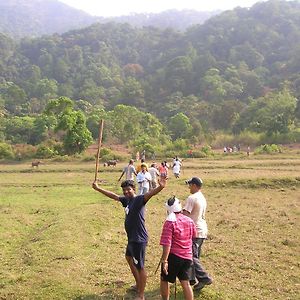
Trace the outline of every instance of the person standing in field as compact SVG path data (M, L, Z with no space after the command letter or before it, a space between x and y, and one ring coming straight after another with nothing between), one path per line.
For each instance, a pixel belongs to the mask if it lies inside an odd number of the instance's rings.
M125 167L124 168L120 177L118 180L119 182L125 173L126 174L125 176L126 180L134 180L134 174L136 177L137 173L133 164L134 163L133 159L130 159L130 160L127 166Z
M177 198L173 197L168 200L166 204L168 215L163 227L160 243L163 247L163 252L161 260L161 280L160 287L161 295L163 300L169 300L170 292L169 282L174 284L177 276L180 282L183 289L184 299L189 300L193 300L193 291L190 285L190 281L192 274L192 265L193 261L192 248L192 240L196 235L196 228L192 219L182 214L182 208L180 202Z
M160 176L168 176L168 169L165 162L163 162L165 161L161 162L161 164L158 169L160 174Z
M148 192L150 188L150 183L152 179L151 175L148 171L147 166L146 164L142 164L141 167L142 168L140 172L138 173L136 178L138 183L138 193L139 195L144 194Z
M207 206L207 202L204 196L201 191L201 188L203 183L201 179L197 177L193 177L185 182L188 184L191 195L187 199L185 205L183 209L183 214L191 218L194 222L196 226L197 230L197 234L193 241L193 259L195 282L190 283L196 283L194 286L194 290L201 290L204 286L212 284L212 280L201 265L200 262L201 247L204 241L207 237L208 231L207 224L205 218L206 210Z
M159 172L157 168L156 163L152 163L151 166L148 171L149 172L151 176L150 189L152 189L156 188L158 184L158 180Z
M179 178L182 164L178 158L175 158L174 162L173 163L173 173L175 177L175 178Z
M148 170L148 165L146 163L144 159L141 159L140 165L139 163L136 168L136 172L139 173L142 169L142 165L146 165L146 166Z
M121 183L121 185L123 192L123 196L119 196L113 192L106 190L99 186L97 182L95 181L92 186L95 190L112 199L121 203L125 210L125 229L127 234L128 242L125 255L132 274L135 278L137 294L138 294L136 300L144 300L144 292L146 284L146 272L144 266L146 247L148 239L148 234L145 225L145 205L152 197L160 192L166 185L166 178L161 178L158 187L143 195L136 195L135 190L135 183L131 180L126 180Z

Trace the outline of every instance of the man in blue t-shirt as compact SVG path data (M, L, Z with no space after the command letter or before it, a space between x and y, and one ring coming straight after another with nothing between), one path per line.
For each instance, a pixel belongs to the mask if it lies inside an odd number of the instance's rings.
M121 185L124 196L120 196L110 191L104 189L99 186L96 181L93 184L93 188L108 197L117 201L121 202L125 210L126 215L125 218L125 229L127 234L128 242L126 250L126 259L136 282L136 288L138 295L138 300L144 300L144 293L146 282L146 273L144 268L145 252L148 239L148 235L145 226L145 205L151 197L159 193L166 185L166 177L160 177L159 186L142 195L136 195L135 190L135 183L131 180L124 180Z

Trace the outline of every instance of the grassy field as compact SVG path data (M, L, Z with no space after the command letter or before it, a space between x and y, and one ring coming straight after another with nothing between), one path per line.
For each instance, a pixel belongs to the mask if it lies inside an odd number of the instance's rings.
M123 226L124 214L122 206L94 191L91 187L94 176L94 162L78 163L62 163L46 162L37 169L32 169L30 163L10 164L0 164L0 299L71 299L75 300L120 299L133 299L134 295L126 291L134 283L124 258L126 239ZM188 195L188 190L183 181L192 176L200 176L204 181L203 191L208 201L207 219L209 228L209 239L204 243L202 261L204 266L214 279L214 283L195 295L195 299L300 299L300 249L299 245L300 225L299 219L300 181L300 155L280 155L243 158L229 157L217 160L199 159L185 160L182 177L178 180L171 177L165 190L147 204L147 226L150 236L146 260L148 279L146 290L146 299L159 299L159 275L154 273L161 254L159 239L165 217L164 202L173 193L183 201ZM106 188L121 193L117 179L122 168L101 168L99 176ZM177 288L177 299L183 299L180 286Z

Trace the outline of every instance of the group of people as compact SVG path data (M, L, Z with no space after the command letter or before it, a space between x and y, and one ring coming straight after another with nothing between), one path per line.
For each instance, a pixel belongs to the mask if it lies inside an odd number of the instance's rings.
M206 206L207 206L206 200L201 191L202 184L202 180L196 176L186 181L191 194L187 199L183 208L180 202L175 196L169 199L166 203L166 207L168 214L163 227L160 242L162 246L160 292L163 300L168 300L170 296L170 287L169 283L174 283L177 277L182 285L185 300L193 300L193 290L201 290L203 287L212 283L212 279L205 271L201 265L199 260L202 243L207 237L207 225L205 219ZM137 176L137 182L139 183L140 173L132 168L133 161L129 161L128 170L125 167L119 181L126 172L126 180L121 183L123 194L120 196L115 193L102 188L96 180L93 184L93 188L108 197L121 203L125 210L125 229L127 234L128 242L125 253L126 259L135 280L134 288L137 294L136 300L145 300L144 294L147 276L144 267L146 248L148 240L148 235L145 225L145 205L150 199L165 188L167 180L167 174L160 173L157 185L146 192L136 194L134 180L127 178L129 171Z
M150 190L156 188L158 185L158 176L164 177L162 176L167 177L170 167L166 161L160 162L162 163L158 166L154 161L149 168L143 157L140 164L135 168L133 159L130 159L128 165L124 167L118 181L120 181L124 175L126 180L134 180L134 176L136 176L136 180L138 184L138 196L146 193ZM173 163L172 167L175 178L179 178L181 170L182 162L177 156L173 158Z

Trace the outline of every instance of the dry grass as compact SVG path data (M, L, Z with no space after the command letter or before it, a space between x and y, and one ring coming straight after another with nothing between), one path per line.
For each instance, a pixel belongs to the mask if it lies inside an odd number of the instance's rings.
M0 165L0 299L72 299L76 300L117 299L133 299L133 295L125 291L133 282L124 259L124 253L126 238L123 227L124 213L121 206L91 189L94 169L93 163L48 163L33 171L29 164ZM300 299L300 281L299 212L300 161L299 157L282 155L262 158L211 160L188 160L184 162L184 173L179 180L170 177L167 188L147 204L147 225L150 235L146 265L148 272L148 279L146 299L159 299L159 274L154 274L161 252L159 239L165 215L163 203L173 193L183 200L188 196L188 190L183 181L193 175L201 176L205 183L203 191L208 201L207 219L209 227L209 239L205 242L203 250L203 264L214 279L214 284L195 295L195 299ZM100 178L105 180L105 188L121 192L116 181L121 168L101 169ZM182 299L181 289L178 288L177 299Z

